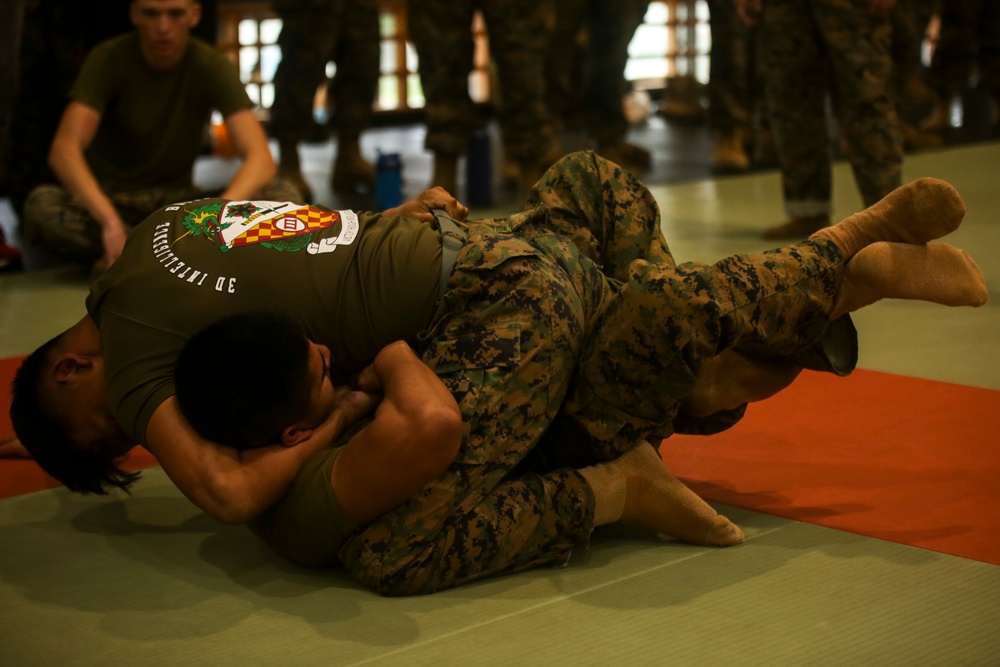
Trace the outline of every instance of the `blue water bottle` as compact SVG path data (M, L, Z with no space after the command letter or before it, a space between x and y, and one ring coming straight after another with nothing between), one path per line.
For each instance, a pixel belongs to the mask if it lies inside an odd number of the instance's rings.
M376 180L375 187L376 209L381 211L398 206L402 203L402 165L400 153L383 153L379 150L376 165Z
M466 158L466 204L473 206L489 206L493 204L491 141L489 133L484 129L477 129L470 134Z

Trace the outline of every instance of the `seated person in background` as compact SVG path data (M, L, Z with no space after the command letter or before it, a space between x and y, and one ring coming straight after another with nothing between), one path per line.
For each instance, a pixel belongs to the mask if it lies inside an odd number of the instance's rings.
M95 263L97 272L106 268L119 257L128 231L156 209L169 203L212 196L192 186L192 168L204 144L205 131L213 108L223 115L230 141L243 163L222 195L234 199L261 198L298 201L301 195L291 186L272 182L277 171L264 134L234 65L210 45L189 35L202 16L197 0L133 0L129 12L136 31L103 42L90 53L70 93L70 99L50 148L49 161L60 185L40 185L30 193L24 207L23 233L27 243L59 257Z

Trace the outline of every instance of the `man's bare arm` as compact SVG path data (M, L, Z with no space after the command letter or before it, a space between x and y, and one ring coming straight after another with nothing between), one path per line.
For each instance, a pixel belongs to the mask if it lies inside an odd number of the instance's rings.
M456 402L445 385L414 353L406 343L399 342L386 347L377 356L373 364L359 375L357 383L364 391L382 391L384 395L371 423L356 434L338 455L334 463L330 482L347 516L357 525L363 525L402 503L443 472L453 461L461 446L464 430L461 413Z
M271 183L276 173L276 167L269 149L265 133L251 110L247 109L233 113L225 119L227 131L236 152L242 159L242 164L227 188L222 194L222 198L242 200L251 198L262 188Z
M237 524L244 523L269 507L283 495L306 459L332 442L354 422L357 416L347 411L335 410L330 419L307 440L293 447L277 445L241 451L216 444L199 436L181 414L175 398L171 397L156 409L147 427L145 444L177 487L195 504L209 515L225 523Z
M443 188L438 185L423 192L397 207L385 210L382 215L389 217L397 216L406 217L429 222L434 219L433 209L442 209L455 220L464 221L468 218L469 209Z
M120 254L127 235L124 225L114 205L100 186L86 160L84 153L93 140L102 116L96 109L76 101L71 101L64 112L50 148L48 161L60 183L88 212L97 222L101 229L105 263L109 265L115 261Z

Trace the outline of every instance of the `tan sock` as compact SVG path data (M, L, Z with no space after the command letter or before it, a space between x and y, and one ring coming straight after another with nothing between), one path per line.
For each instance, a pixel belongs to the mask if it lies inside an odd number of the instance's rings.
M870 245L862 250L845 265L831 320L885 298L920 300L951 306L982 306L988 301L988 295L985 280L979 268L966 251L944 243L930 243L926 245L914 245L881 242Z
M735 409L744 404L763 400L772 396L789 385L801 373L802 367L793 363L780 363L753 359L733 350L725 350L718 355L702 362L695 385L690 395L684 399L682 408L685 414L696 418L705 417L722 411Z
M825 238L835 242L848 260L870 243L882 241L921 244L943 237L958 228L965 214L964 203L954 187L942 180L927 177L915 181L898 188L874 205L845 219L838 224L815 232L810 238Z
M742 531L733 523L721 515L668 471L651 445L645 441L616 460L579 470L595 493L595 526L620 520L633 522L682 541L700 545L725 546L741 543L744 539Z

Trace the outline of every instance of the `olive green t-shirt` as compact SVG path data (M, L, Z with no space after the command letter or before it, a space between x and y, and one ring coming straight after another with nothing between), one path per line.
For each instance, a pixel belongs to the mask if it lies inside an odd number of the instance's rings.
M145 442L146 425L156 408L174 393L173 376L177 355L188 338L206 325L226 315L258 309L280 310L302 323L309 338L331 349L331 371L336 382L367 365L383 346L401 339L415 344L417 334L430 324L435 308L441 261L440 232L429 224L410 219L344 211L330 211L288 202L202 200L161 208L131 232L121 257L92 287L87 300L88 312L100 330L106 383L111 407L118 422L137 442ZM234 358L223 348L218 351L218 372L236 364L254 364L254 359ZM260 340L260 355L268 354L268 340Z
M89 165L103 187L112 191L126 191L157 186L185 186L191 184L193 165L203 146L204 134L212 109L217 110L225 117L253 106L241 82L237 68L228 59L205 42L191 38L181 62L169 71L159 71L149 66L142 56L137 33L133 32L100 43L88 56L70 92L70 98L98 110L101 120L86 156Z

